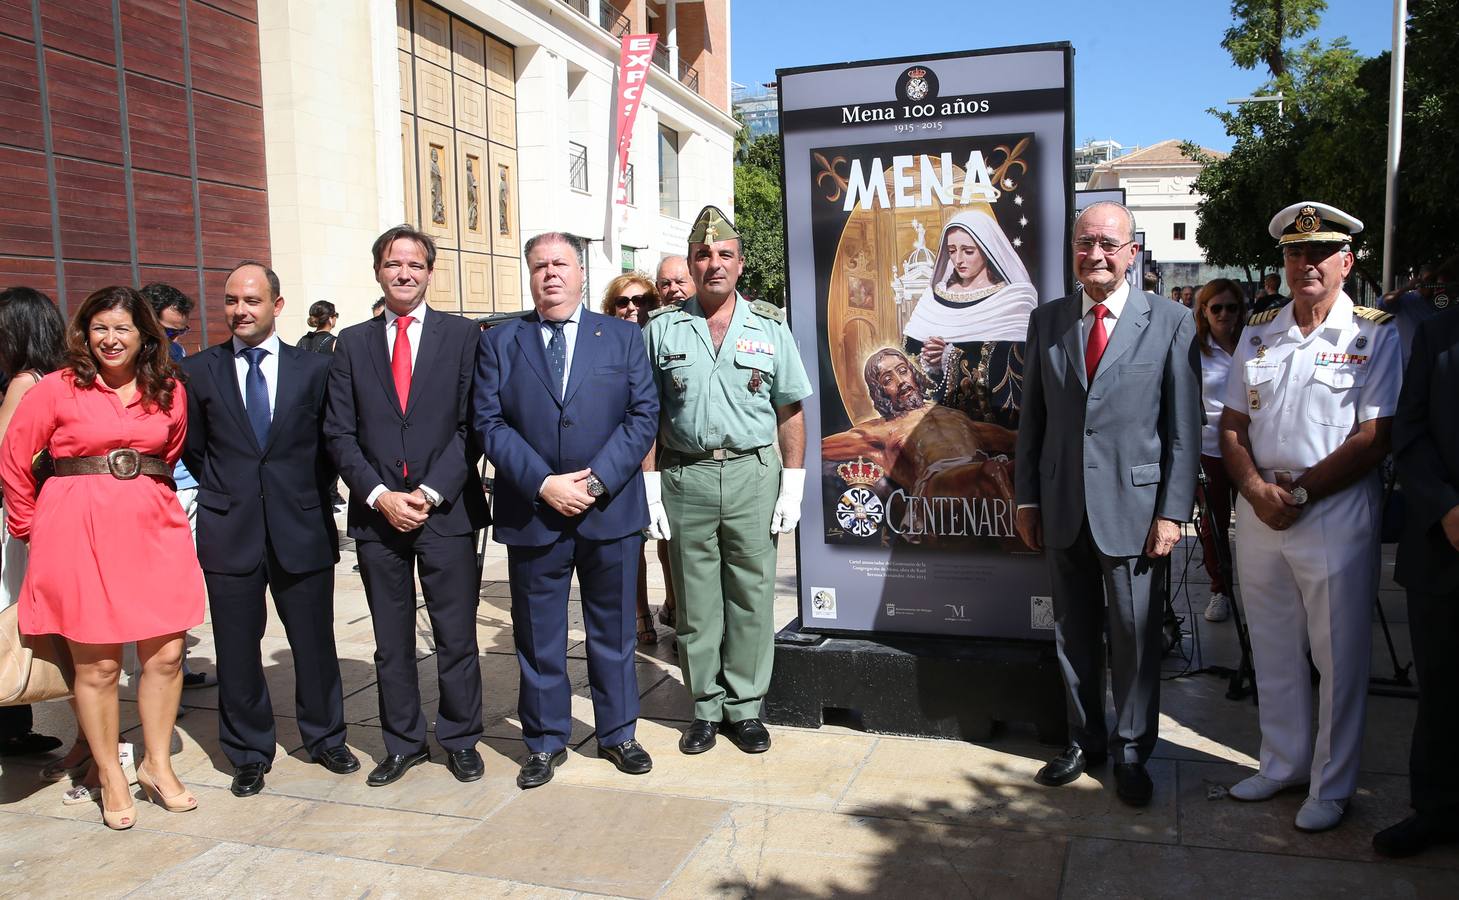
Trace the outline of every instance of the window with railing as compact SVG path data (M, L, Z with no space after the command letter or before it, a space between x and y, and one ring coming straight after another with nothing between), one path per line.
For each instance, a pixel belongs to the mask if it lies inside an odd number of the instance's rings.
M627 163L624 170L624 185L626 202L628 206L636 206L635 199L635 169L633 163Z
M600 26L615 37L621 37L629 32L631 28L631 21L622 11L606 0L600 0L599 19Z
M676 73L671 67L669 49L663 42L662 35L654 50L652 62L662 70L670 74L687 87L697 93L699 92L699 74L696 68L688 64L680 57Z
M568 142L569 174L570 186L575 190L582 192L588 192L588 181L587 148L583 145L572 141Z

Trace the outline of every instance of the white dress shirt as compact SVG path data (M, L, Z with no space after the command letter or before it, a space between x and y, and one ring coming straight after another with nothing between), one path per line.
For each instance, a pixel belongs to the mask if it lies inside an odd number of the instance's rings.
M570 374L578 327L580 323L582 311L582 304L578 303L564 322L563 332L566 344L563 384L559 386L559 395L563 394ZM549 346L553 331L544 318L538 326L545 348Z
M1224 405L1226 386L1232 358L1217 342L1208 335L1206 342L1210 352L1201 354L1200 359L1202 382L1202 397L1205 414L1205 422L1202 428L1202 455L1212 457L1222 457L1219 442L1219 424Z
M575 347L577 331L580 323L582 308L582 304L578 303L568 318L564 322L563 332L566 345L563 383L559 387L559 395L565 394L565 389L570 373ZM553 329L547 324L547 320L542 319L538 325L545 349L550 345ZM539 486L539 496L545 487L550 475Z
M273 411L276 407L278 372L278 360L280 341L276 331L257 346L265 351L258 365L265 380L268 393L270 409L270 421L273 417ZM248 402L246 387L246 379L249 368L248 359L241 353L250 346L234 335L231 343L240 394L246 411Z
M414 376L423 330L423 321L427 314L428 305L423 299L409 314L413 320L405 327L409 342L412 377ZM398 329L395 323L401 316L393 312L387 305L383 311L387 361L393 361L394 347ZM444 501L440 494L422 482L419 487L434 506L438 506ZM388 488L382 483L373 488L366 500L367 506L374 509L377 500Z

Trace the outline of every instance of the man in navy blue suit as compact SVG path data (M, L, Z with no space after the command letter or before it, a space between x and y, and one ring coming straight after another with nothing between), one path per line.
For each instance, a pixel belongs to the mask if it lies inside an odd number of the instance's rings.
M275 723L259 647L266 625L265 591L269 591L286 632L295 665L295 706L298 728L309 756L336 775L356 772L361 765L347 746L340 673L333 631L334 565L339 557L337 532L328 496L335 477L322 440L329 359L280 342L274 320L285 305L276 273L261 263L250 261L237 264L224 283L224 311L231 338L182 361L187 378L188 430L183 459L198 481L197 550L209 593L218 672L219 742L235 770L231 791L241 798L259 793L276 752Z
M535 312L481 334L474 391L475 427L495 471L495 540L507 545L514 631L520 666L519 714L529 754L516 780L523 789L545 785L564 760L571 727L571 689L566 670L568 596L573 570L578 574L587 636L588 665L599 753L626 774L645 774L653 762L634 738L639 702L634 663L636 572L648 515L640 463L650 449L658 424L659 406L639 326L587 310L580 301L584 277L579 253L566 236L550 232L528 240L525 251Z

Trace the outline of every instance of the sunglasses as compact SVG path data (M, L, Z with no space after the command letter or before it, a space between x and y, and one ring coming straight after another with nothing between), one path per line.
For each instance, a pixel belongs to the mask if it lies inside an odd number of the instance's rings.
M164 328L165 334L169 340L174 340L186 334L190 331L190 326L185 326L181 328L174 328L168 327Z
M1224 304L1211 304L1207 308L1212 314L1227 313L1235 313L1240 311L1240 304L1229 303Z
M641 306L645 305L648 295L641 294L632 296L620 296L615 299L614 303L615 307L620 309L625 307L630 304Z

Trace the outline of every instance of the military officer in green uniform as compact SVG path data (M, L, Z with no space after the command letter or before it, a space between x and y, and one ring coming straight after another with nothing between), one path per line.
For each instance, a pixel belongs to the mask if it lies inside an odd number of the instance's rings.
M669 540L670 574L679 605L676 629L685 679L695 705L694 721L678 742L682 752L695 755L711 748L720 729L745 753L768 750L771 737L758 718L771 677L774 625L775 535L792 532L799 520L804 481L805 433L801 402L812 390L782 310L770 303L746 301L735 289L744 265L739 235L721 211L709 205L698 216L688 238L688 262L696 294L681 307L657 309L647 327L646 342L661 400L657 470L646 473L651 537Z

